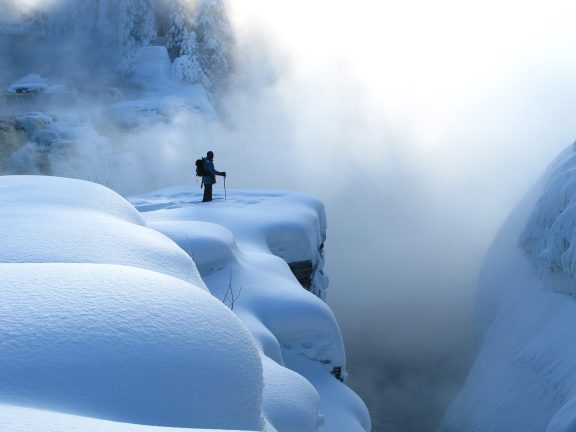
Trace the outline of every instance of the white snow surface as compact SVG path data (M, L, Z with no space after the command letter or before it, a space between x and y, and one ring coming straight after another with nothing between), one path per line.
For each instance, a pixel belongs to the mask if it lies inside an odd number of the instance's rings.
M119 422L159 426L262 430L262 406L263 383L260 353L245 326L229 309L207 292L192 260L168 238L146 226L137 211L124 198L101 186L83 181L47 177L9 176L0 178L0 204L2 249L0 274L0 403ZM36 421L27 417L34 412L10 410L10 424L0 415L0 431L22 430L16 417L21 413L24 424Z
M573 246L575 239L576 213L574 205L576 190L572 185L576 166L575 148L571 145L551 166L543 179L516 209L502 228L487 257L479 285L478 310L482 340L479 352L463 389L446 414L439 431L452 432L508 432L512 431L533 432L574 432L576 428L576 349L572 330L576 327L576 303L573 296L575 272Z
M225 202L217 191L214 203L200 204L200 189L173 188L130 199L140 213L128 201L103 186L84 181L52 177L28 176L0 176L0 353L0 429L4 432L99 432L151 432L208 429L295 432L351 432L370 431L370 419L363 401L330 373L338 366L345 377L345 356L338 325L326 303L299 285L286 261L316 259L319 247L324 241L326 225L323 204L310 195L279 191L230 191Z
M16 432L132 432L190 432L192 429L184 428L169 428L114 422L86 417L82 417L50 411L46 411L9 405L4 405L0 404L0 422L3 431ZM196 432L217 432L220 430L212 429L193 429Z
M322 265L318 252L325 239L326 221L323 203L308 194L270 190L229 190L226 196L220 191L214 193L215 199L212 203L202 203L201 189L178 187L130 198L131 202L141 211L149 226L157 229L171 238L193 257L210 292L233 310L249 329L260 349L263 361L265 389L263 410L267 423L279 431L304 432L308 431L349 432L370 430L370 419L364 403L347 387L332 375L333 368L340 367L345 378L345 356L339 328L332 312L323 300L302 288L286 263L310 260Z

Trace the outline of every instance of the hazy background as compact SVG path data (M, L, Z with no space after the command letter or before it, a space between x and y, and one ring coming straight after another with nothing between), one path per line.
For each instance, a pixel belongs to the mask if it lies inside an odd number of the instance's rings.
M328 212L327 273L332 278L327 300L336 313L344 335L351 373L348 382L368 404L376 432L426 432L434 429L447 405L463 381L474 351L473 324L474 284L485 252L502 221L556 155L576 138L576 4L570 1L448 1L229 0L231 18L236 31L238 67L229 93L221 99L222 117L213 120L187 114L177 115L169 122L106 135L88 122L80 131L82 145L72 163L75 175L104 183L127 195L170 184L195 183L194 160L210 149L214 151L216 169L228 171L228 188L285 188L312 192L324 200ZM4 87L25 72L32 59L47 65L52 53L14 50L13 46L0 46L0 81ZM52 61L45 72L54 78L63 74L107 80L73 64ZM65 47L73 52L92 43L82 39ZM31 6L43 0L26 0Z
M217 157L217 165L227 169L248 154L258 167L256 178L233 169L228 183L233 186L237 173L241 186L297 188L315 193L325 200L328 213L327 272L332 279L327 301L335 311L345 338L351 375L348 382L368 403L376 431L417 432L433 431L446 406L463 381L474 351L472 318L475 280L484 254L500 224L557 153L576 138L576 30L571 21L576 17L576 5L570 2L470 1L314 1L285 1L247 0L232 3L233 18L249 43L244 55L268 60L281 71L268 77L270 86L250 93L248 102L241 90L234 100L239 104L235 116L237 154L226 147Z

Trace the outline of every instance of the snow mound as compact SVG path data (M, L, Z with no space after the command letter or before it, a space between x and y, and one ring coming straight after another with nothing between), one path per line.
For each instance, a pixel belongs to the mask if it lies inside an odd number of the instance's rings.
M0 345L2 353L0 360L0 398L14 404L37 407L124 422L179 427L208 427L258 429L260 416L261 383L258 378L260 361L250 336L230 311L204 291L182 281L151 271L122 266L75 264L0 264L0 278L2 285L0 308Z
M370 431L370 420L365 405L352 391L337 379L346 377L346 361L339 328L331 310L319 297L303 288L290 269L289 263L307 261L311 262L318 292L324 294L326 281L322 271L323 260L322 249L325 238L326 222L323 204L311 195L282 191L229 191L225 200L222 194L215 192L215 202L201 203L200 190L182 187L165 189L129 199L147 220L149 226L159 230L179 244L196 262L203 279L211 293L230 308L247 326L261 351L265 384L263 407L266 422L279 431L309 432L322 431Z
M138 212L124 199L110 190L94 183L51 177L15 176L0 177L0 235L4 241L0 244L0 262L101 263L127 265L157 271L195 284L201 287L205 286L191 258L163 235L146 227Z
M477 432L481 431L502 432L516 431L529 432L571 432L575 430L574 401L576 397L576 350L574 346L572 329L576 327L576 302L564 293L574 294L571 285L575 274L572 246L576 239L576 222L574 176L576 165L574 147L569 147L549 168L543 179L515 210L501 229L486 259L479 283L478 309L482 327L483 341L463 389L450 407L439 430L445 432Z
M88 432L188 432L192 431L197 432L218 432L218 430L212 429L190 429L157 427L124 423L114 422L53 412L15 406L0 404L0 418L3 432ZM227 432L234 432L228 429Z
M2 430L26 431L55 430L51 425L36 430L33 425L48 421L72 423L59 430L79 430L84 425L91 430L140 430L136 426L114 425L108 429L104 423L56 413L64 413L124 423L135 423L153 426L262 430L262 407L263 383L260 353L244 324L227 308L206 290L190 257L165 236L146 227L141 217L126 200L102 186L82 181L49 177L9 176L0 178L0 193L2 249L0 271L0 399L4 405L0 409Z

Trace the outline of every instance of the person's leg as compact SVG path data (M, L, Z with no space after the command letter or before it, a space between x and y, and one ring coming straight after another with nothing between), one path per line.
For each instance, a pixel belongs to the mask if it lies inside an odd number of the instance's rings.
M203 202L207 202L212 201L212 184L208 185L209 184L204 184L204 189Z

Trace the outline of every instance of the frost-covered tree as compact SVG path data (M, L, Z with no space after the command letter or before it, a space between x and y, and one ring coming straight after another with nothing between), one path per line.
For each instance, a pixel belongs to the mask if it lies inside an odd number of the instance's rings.
M201 83L208 89L216 91L226 83L231 70L232 36L224 0L60 0L48 8L41 8L48 18L46 47L54 50L54 64L69 64L67 71L73 73L75 69L80 80L83 71L99 69L109 72L119 72L122 76L130 78L134 74L135 60L139 49L154 44L165 44L173 65L173 72L176 79L190 83ZM0 0L0 16L8 14L9 5L12 11L17 0Z
M224 1L222 0L198 0L195 17L191 27L197 36L197 41L198 61L212 88L217 88L225 85L231 69L231 62L232 44L233 40L231 28Z
M190 38L192 20L191 5L189 1L185 0L173 0L169 5L168 29L166 35L166 44L171 60L174 60L182 54L182 47L186 40Z
M224 2L220 0L173 0L169 5L168 29L166 33L166 43L171 59L174 63L174 73L177 79L187 82L199 82L211 89L216 89L224 84L230 72L230 59L232 36Z
M122 74L129 77L133 74L134 60L135 53L138 48L150 45L151 41L156 38L155 15L155 8L152 0L119 0L119 25L120 29L119 40L119 48L121 57L119 67Z
M185 35L180 48L180 56L175 59L173 63L173 74L175 78L181 81L191 83L202 83L206 88L210 87L210 83L203 71L198 59L198 47L195 33L191 31Z
M173 71L174 77L178 80L191 83L201 83L209 88L210 83L205 75L199 62L198 46L196 33L192 30L193 16L193 8L194 4L188 0L175 0L170 4L169 23L169 27L166 36L166 44L170 57L173 61Z

